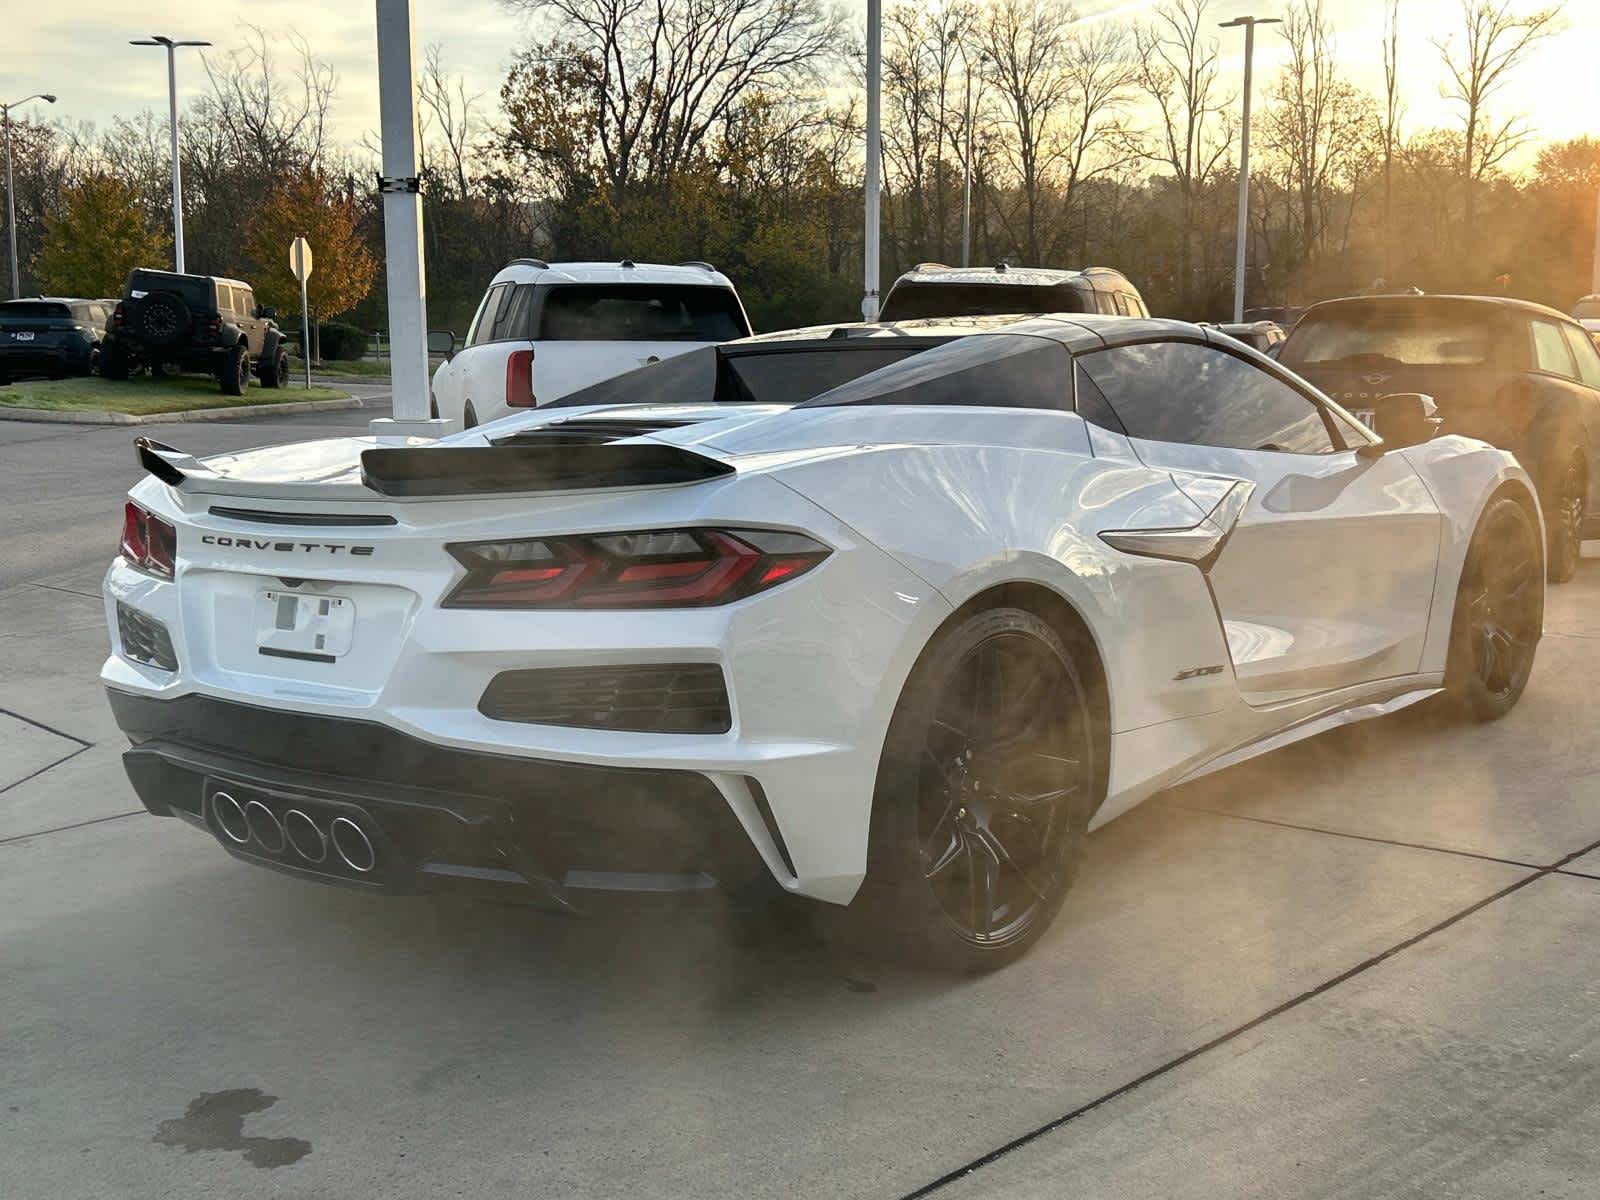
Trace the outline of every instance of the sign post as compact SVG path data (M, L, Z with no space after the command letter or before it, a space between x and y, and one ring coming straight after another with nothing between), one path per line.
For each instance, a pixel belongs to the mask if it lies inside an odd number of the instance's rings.
M307 294L307 281L312 272L313 256L308 241L302 236L297 236L291 245L289 255L291 270L299 283L302 312L302 350L306 388L310 389L311 335L309 325Z

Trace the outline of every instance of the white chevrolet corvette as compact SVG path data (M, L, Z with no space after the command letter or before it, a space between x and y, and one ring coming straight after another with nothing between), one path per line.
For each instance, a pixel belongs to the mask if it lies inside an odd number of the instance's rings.
M1214 331L1170 321L1076 316L808 330L709 347L432 444L341 438L198 459L143 439L119 556L104 580L113 651L103 669L134 785L149 810L201 825L235 856L310 879L392 891L460 884L525 889L576 907L591 889L664 891L758 884L827 902L835 917L942 963L977 969L1015 958L1048 926L1069 888L1086 834L1164 787L1355 719L1380 715L1445 690L1469 717L1501 716L1524 690L1543 623L1543 539L1534 487L1511 455L1471 439L1433 436L1426 397L1380 400L1375 434L1282 367Z

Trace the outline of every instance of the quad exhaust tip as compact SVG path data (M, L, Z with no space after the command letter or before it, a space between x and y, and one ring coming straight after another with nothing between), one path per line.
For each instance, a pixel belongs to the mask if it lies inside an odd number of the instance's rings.
M238 845L244 845L251 839L251 833L246 814L239 802L228 792L219 790L212 795L211 802L213 815L219 828L228 839Z
M289 845L302 859L314 865L322 863L327 858L327 838L309 815L299 809L291 809L285 815L283 822L284 831Z
M272 810L258 800L251 800L244 807L244 813L251 836L269 853L278 854L286 848L287 841L284 827Z
M375 866L375 852L371 843L358 824L348 818L340 816L334 819L330 827L330 836L335 850L342 862L353 871L363 874L370 872Z
M369 837L357 822L345 816L334 817L325 834L311 815L299 808L290 808L281 818L267 805L256 799L242 804L226 790L216 790L210 796L211 814L223 838L239 847L254 843L270 855L283 855L287 850L311 866L321 865L327 860L330 843L338 861L355 874L368 874L376 868L376 851Z

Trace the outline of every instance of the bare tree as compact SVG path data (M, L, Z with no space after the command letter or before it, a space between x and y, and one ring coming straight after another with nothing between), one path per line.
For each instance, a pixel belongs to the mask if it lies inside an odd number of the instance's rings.
M619 193L637 181L661 182L688 164L745 100L764 91L787 92L818 79L821 65L840 46L839 14L824 10L819 0L504 0L508 7L548 21L558 36L575 48L574 64L595 100L594 124L606 180Z
M287 76L279 69L274 46L278 37L256 26L248 26L242 45L204 58L212 93L196 103L196 116L215 125L232 145L234 157L274 178L320 169L327 144L328 116L337 85L337 76L331 65L316 56L307 40L293 29L283 35L297 61Z
M1382 236L1384 273L1386 279L1392 276L1394 162L1400 136L1400 122L1403 115L1403 104L1400 98L1398 69L1399 61L1399 0L1389 0L1385 21L1383 56L1385 88L1384 93L1385 105L1382 128L1383 176L1384 191Z
M1076 14L1060 0L995 0L984 16L980 43L990 62L988 75L998 98L1001 125L1005 134L1000 147L1015 175L1022 213L1019 243L1031 265L1042 263L1041 227L1049 177L1060 151L1053 123L1072 91L1067 69L1069 50L1067 31Z
M1154 104L1158 118L1157 147L1147 155L1172 171L1179 195L1179 294L1185 311L1192 309L1195 223L1195 205L1198 193L1212 178L1231 147L1231 129L1222 114L1232 98L1223 93L1218 76L1218 43L1209 31L1210 0L1170 0L1156 9L1152 23L1136 31L1139 86Z
M1462 0L1463 36L1459 43L1450 37L1435 42L1451 82L1441 94L1462 106L1463 140L1460 176L1464 191L1463 244L1471 245L1475 232L1478 183L1532 135L1519 114L1497 121L1486 115L1486 103L1535 44L1556 32L1561 3L1520 13L1513 10L1514 0Z
M448 167L455 181L457 198L465 198L469 191L469 165L473 157L473 141L478 127L474 107L482 97L480 93L467 95L464 79L457 75L453 81L443 66L441 46L435 42L426 48L424 66L418 89L424 120L424 145L431 126L437 126L448 160Z
M1297 262L1307 262L1320 248L1331 198L1336 190L1348 191L1351 180L1350 170L1379 128L1372 99L1339 78L1332 48L1332 29L1324 11L1323 0L1301 0L1289 10L1281 31L1289 52L1286 64L1270 86L1266 125L1267 145L1284 160L1295 210Z

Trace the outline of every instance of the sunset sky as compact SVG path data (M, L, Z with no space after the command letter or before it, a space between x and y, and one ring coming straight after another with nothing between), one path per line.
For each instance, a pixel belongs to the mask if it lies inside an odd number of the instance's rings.
M36 91L54 91L61 97L50 116L104 125L115 115L165 107L165 62L159 50L126 46L127 40L154 32L231 44L251 21L299 30L338 71L339 86L334 109L335 136L352 144L377 125L373 4L356 0L204 0L147 0L136 7L119 0L85 0L61 7L22 0L3 0L5 37L0 40L0 101ZM1542 139L1560 139L1600 130L1600 0L1567 0L1564 32L1541 46L1495 100L1496 111L1524 111ZM427 42L441 43L446 63L492 106L513 49L529 34L525 22L493 0L415 0L418 54ZM1450 110L1439 94L1443 71L1430 41L1459 22L1459 0L1402 0L1402 56L1409 129L1447 121ZM1381 36L1384 0L1329 0L1342 67L1356 83L1375 90L1381 85ZM1222 0L1214 6L1218 21L1251 11L1264 16L1282 11L1267 0ZM180 96L193 96L205 88L204 70L192 51L180 65ZM1084 14L1135 14L1147 5L1137 0L1087 0L1078 7ZM1280 55L1280 38L1266 31L1257 48L1258 80L1270 72ZM1228 72L1236 76L1242 64L1242 34L1220 30ZM865 0L852 0L844 7L854 20L864 20Z

